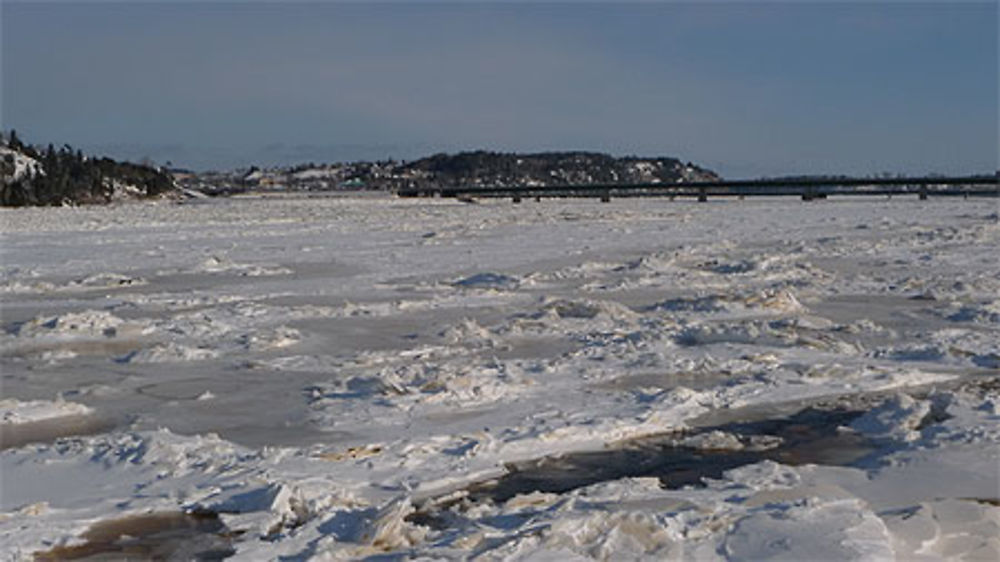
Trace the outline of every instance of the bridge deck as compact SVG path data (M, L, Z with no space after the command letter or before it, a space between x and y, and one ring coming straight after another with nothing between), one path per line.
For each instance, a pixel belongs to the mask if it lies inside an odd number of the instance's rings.
M917 195L923 198L930 196L1000 197L1000 185L997 177L973 176L966 177L867 178L794 179L768 180L726 180L703 182L612 184L553 185L547 186L449 186L433 188L415 188L399 190L398 194L403 197L437 196L444 197L510 197L516 200L529 197L599 197L606 200L612 197L695 197L702 200L711 197L801 196L804 200L848 195L857 196Z

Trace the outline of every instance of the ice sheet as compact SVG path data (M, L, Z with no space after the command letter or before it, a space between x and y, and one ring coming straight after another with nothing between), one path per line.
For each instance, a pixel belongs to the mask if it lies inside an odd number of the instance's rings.
M235 533L236 558L352 559L382 553L419 557L798 559L810 553L836 559L988 557L1000 552L997 533L1000 445L997 296L1000 292L1000 235L995 202L988 200L875 200L678 202L651 200L507 202L292 196L74 208L0 210L3 402L19 420L72 407L116 422L93 435L35 440L0 452L0 544L10 559L78 542L96 522L152 513L212 512ZM467 488L504 474L512 463L621 445L635 439L684 430L706 415L730 415L819 400L841 401L869 411L846 429L877 442L876 453L848 467L789 466L769 461L740 467L700 488L666 490L656 480L621 478L557 494L528 493L501 503L463 501ZM740 442L731 435L697 435L684 442L722 448Z

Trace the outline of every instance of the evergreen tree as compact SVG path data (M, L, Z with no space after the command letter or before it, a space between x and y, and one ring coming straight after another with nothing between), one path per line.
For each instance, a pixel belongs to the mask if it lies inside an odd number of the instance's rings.
M131 163L120 163L108 158L86 159L81 151L65 144L57 151L50 143L42 153L30 146L24 145L12 130L10 147L15 147L27 156L40 162L43 173L20 179L0 187L0 205L9 206L36 205L60 205L66 203L96 203L109 201L112 194L110 186L112 181L135 185L146 196L155 196L169 191L175 187L172 178L158 169Z

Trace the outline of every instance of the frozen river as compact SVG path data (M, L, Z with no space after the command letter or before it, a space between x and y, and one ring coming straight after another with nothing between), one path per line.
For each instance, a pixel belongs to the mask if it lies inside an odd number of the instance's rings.
M855 199L682 202L663 200L546 200L539 202L420 200L373 197L251 197L186 202L0 211L2 336L0 551L10 559L94 554L248 559L467 558L500 559L998 559L1000 546L1000 232L996 200Z

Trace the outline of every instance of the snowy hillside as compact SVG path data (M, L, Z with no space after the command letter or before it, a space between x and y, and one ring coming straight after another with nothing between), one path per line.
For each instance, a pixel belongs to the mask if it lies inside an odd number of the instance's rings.
M4 143L0 145L0 185L5 186L17 182L30 180L36 176L45 174L41 163L20 151L12 149Z
M117 162L109 158L94 158L88 157L66 145L57 150L51 145L46 149L25 145L12 133L10 138L4 137L0 143L0 206L63 205L105 203L116 200L171 195L177 194L177 186L169 175L152 167L124 162Z

